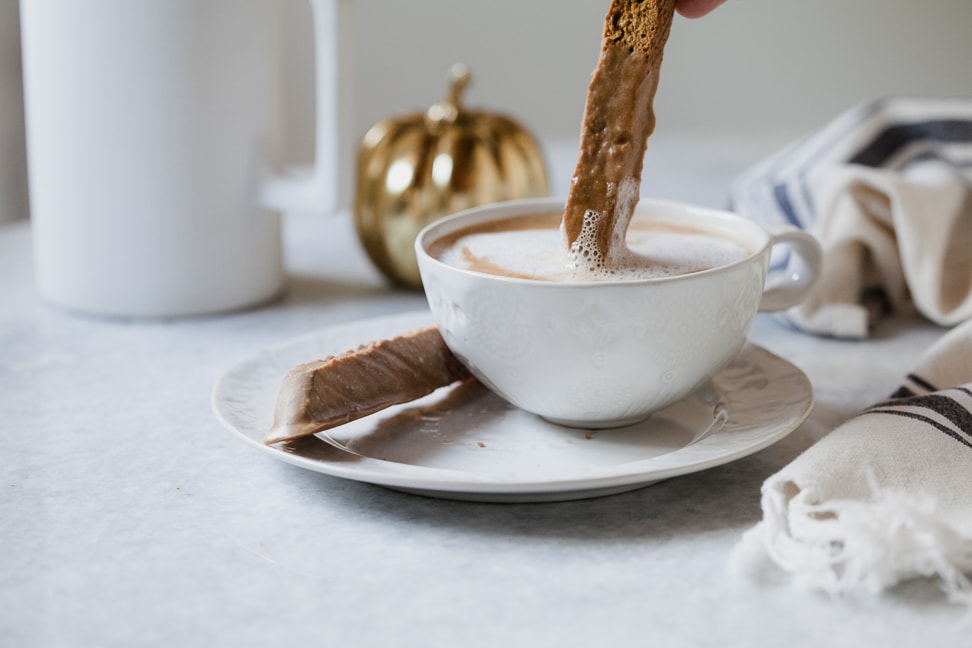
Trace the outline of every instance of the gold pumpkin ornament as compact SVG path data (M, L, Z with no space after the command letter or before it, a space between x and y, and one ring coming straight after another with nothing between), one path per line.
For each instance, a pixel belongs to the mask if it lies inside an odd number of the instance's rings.
M356 190L354 211L357 232L370 259L387 276L408 286L419 288L421 284L413 247L416 236L424 226L442 217L471 207L518 198L543 197L549 193L545 163L536 140L521 126L509 117L489 112L469 110L462 106L461 97L472 77L464 65L454 65L450 72L451 83L444 99L423 113L412 113L377 122L364 136L358 151Z

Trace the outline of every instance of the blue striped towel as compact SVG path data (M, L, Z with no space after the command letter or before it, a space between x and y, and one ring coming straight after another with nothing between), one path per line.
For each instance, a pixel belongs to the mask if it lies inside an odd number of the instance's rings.
M732 554L731 566L741 572L763 574L766 566L779 568L804 586L837 594L879 592L905 580L921 577L936 578L951 600L972 606L972 495L966 486L972 467L972 319L950 330L924 354L896 393L843 424L765 482L762 489L763 520L745 535Z
M730 193L732 209L757 221L789 223L808 231L820 240L825 252L823 275L808 300L783 315L792 325L811 333L850 338L865 338L881 312L903 313L916 311L939 325L952 326L972 317L972 99L929 99L894 97L866 103L847 111L819 130L751 167L737 178Z

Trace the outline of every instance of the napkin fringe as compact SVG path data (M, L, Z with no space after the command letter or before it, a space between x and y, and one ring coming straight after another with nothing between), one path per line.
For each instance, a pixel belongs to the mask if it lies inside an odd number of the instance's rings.
M764 520L745 534L729 559L730 570L741 572L754 572L770 561L792 576L797 586L823 591L835 597L865 592L876 594L905 580L917 577L935 578L950 601L972 607L972 584L966 574L972 574L972 538L963 537L938 514L932 499L879 489L872 483L873 495L869 501L840 500L811 505L792 481L779 481L763 492Z

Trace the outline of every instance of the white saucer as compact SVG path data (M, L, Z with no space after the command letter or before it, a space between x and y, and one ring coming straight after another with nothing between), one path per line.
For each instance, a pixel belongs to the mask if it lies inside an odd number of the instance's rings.
M348 450L344 451L315 436L290 444L267 446L261 441L271 424L277 391L284 374L296 365L429 324L432 316L426 312L361 321L320 331L268 349L230 369L216 384L211 401L218 420L248 443L276 458L321 473L424 495L461 500L505 502L554 501L601 496L639 488L666 479L727 463L758 451L783 438L805 420L813 406L810 381L797 367L757 346L748 344L733 362L697 393L640 423L612 430L581 430L557 426L507 404L476 382L445 388L412 403L395 407L327 432L332 440Z

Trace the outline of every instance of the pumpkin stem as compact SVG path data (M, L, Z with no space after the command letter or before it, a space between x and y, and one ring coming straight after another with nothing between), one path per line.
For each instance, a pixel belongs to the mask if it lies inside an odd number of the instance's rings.
M461 106L461 98L466 88L469 84L471 80L471 74L467 66L461 63L456 63L450 68L449 75L450 85L446 96L444 102L454 105L459 110Z
M445 97L438 103L431 106L427 113L428 120L434 124L445 122L454 122L457 118L462 109L461 104L461 99L464 92L471 80L471 73L465 64L457 63L450 68L449 75L449 86Z

